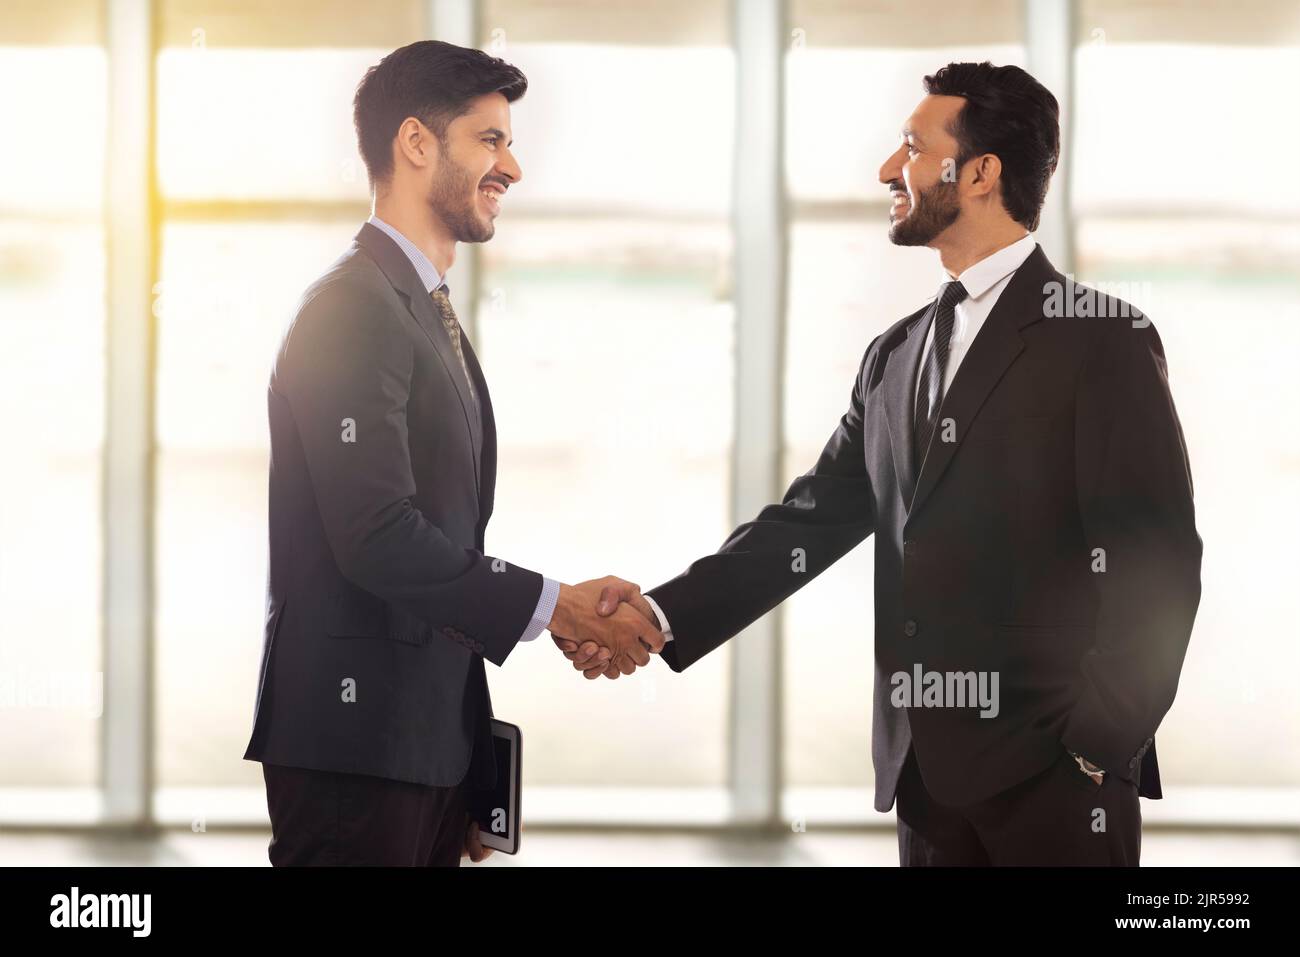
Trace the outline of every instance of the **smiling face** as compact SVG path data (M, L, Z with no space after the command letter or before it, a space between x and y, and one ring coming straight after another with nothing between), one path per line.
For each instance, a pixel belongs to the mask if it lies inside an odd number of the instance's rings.
M904 125L900 145L881 167L878 179L891 189L891 201L889 238L896 244L907 246L929 246L962 215L957 161L960 146L949 131L965 101L963 97L930 95L924 98Z
M485 242L494 236L494 221L501 209L501 202L509 187L521 179L522 173L511 152L510 107L504 95L492 92L472 100L469 111L449 123L445 135L439 142L438 161L432 166L428 202L433 212L446 226L455 240L461 242Z

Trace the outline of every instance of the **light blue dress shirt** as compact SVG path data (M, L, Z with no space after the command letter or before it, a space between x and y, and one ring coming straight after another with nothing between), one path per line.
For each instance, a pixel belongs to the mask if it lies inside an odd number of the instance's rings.
M372 214L366 222L382 231L398 245L410 260L426 289L431 294L434 290L445 286L443 279L434 265L420 249L399 231ZM534 640L545 630L553 615L559 594L559 582L544 577L542 591L535 610L529 623L519 640L525 642Z

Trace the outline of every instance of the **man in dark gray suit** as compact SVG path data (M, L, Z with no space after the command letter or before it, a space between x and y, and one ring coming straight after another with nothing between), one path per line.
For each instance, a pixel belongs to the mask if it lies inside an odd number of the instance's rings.
M475 862L485 856L466 806L468 789L493 783L495 772L489 723L492 712L483 659L502 665L518 642L534 640L547 627L582 643L583 652L615 673L628 675L664 645L661 632L629 606L609 619L594 613L602 587L634 598L636 586L610 578L570 587L484 553L485 530L493 508L497 440L487 382L449 301L444 278L454 259L456 242L487 242L504 195L522 176L510 149L510 104L526 91L522 72L482 52L426 40L397 50L368 71L357 90L353 118L374 195L374 212L345 253L306 291L276 357L268 393L271 440L270 553L265 632L254 724L245 757L263 763L273 834L268 853L273 864L458 864L464 850Z

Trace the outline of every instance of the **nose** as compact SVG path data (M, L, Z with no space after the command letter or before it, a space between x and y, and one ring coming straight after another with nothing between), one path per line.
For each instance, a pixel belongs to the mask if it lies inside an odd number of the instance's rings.
M887 158L879 171L879 181L883 184L887 185L892 182L902 179L902 171L903 159L906 153L906 144L902 144Z
M513 184L519 182L522 178L522 170L509 148L503 146L501 155L496 167L498 173L509 180Z

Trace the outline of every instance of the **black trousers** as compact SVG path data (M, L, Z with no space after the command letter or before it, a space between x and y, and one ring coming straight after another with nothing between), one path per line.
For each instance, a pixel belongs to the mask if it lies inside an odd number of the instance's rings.
M1107 774L1099 786L1080 770L1072 757L1062 747L1060 758L1044 771L984 801L960 807L940 806L926 791L911 748L907 756L896 794L900 865L905 866L998 866L1051 865L1138 866L1140 853L1141 821L1137 785Z
M363 775L262 764L272 828L268 854L272 866L459 866L468 820L463 786L435 787Z

